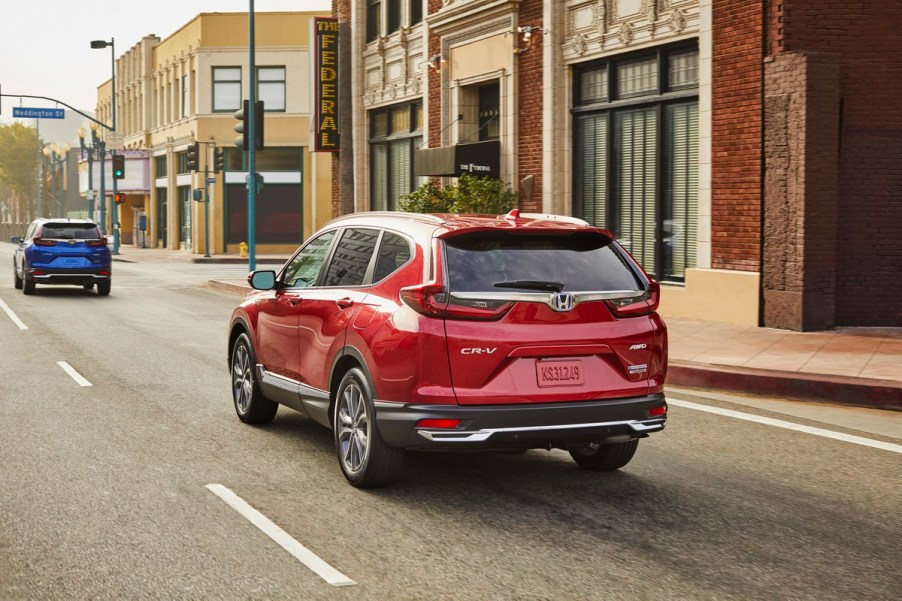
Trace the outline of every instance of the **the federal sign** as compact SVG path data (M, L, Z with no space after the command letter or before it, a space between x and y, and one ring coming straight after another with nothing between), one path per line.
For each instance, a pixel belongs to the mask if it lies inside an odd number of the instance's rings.
M19 118L42 119L65 119L65 109L53 108L50 109L44 108L13 107L13 118Z
M314 59L315 73L315 136L314 151L336 152L340 150L339 137L338 96L338 52L339 26L336 18L318 17L313 20Z

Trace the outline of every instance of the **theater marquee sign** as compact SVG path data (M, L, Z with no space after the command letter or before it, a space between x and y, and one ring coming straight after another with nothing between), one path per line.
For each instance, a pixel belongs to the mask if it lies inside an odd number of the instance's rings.
M315 134L314 151L336 152L340 150L338 121L338 50L339 28L336 18L318 17L313 20L314 57L315 71L314 75L315 85Z

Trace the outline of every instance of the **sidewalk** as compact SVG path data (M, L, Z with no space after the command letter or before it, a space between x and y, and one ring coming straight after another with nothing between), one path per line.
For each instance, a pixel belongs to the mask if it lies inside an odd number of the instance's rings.
M902 328L846 328L817 332L799 332L670 317L665 316L669 334L669 367L667 384L671 386L708 389L755 395L762 395L902 410ZM248 263L235 255L217 255L206 258L186 252L128 247L114 260L142 262ZM241 280L212 280L208 283L214 287L242 294L250 290L247 281ZM257 255L256 262L263 265L283 264L288 256Z

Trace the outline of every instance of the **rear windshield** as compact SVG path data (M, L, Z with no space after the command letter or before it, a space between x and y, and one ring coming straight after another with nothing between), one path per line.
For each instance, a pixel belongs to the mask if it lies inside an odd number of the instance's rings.
M631 269L607 238L591 231L566 234L513 234L505 232L492 232L458 236L446 240L449 286L452 292L483 292L505 290L534 291L541 288L541 283L548 283L548 290L583 291L637 290L644 288ZM510 285L521 281L522 286Z
M43 225L40 235L42 239L65 239L88 240L100 240L101 236L97 226L93 224L50 223Z

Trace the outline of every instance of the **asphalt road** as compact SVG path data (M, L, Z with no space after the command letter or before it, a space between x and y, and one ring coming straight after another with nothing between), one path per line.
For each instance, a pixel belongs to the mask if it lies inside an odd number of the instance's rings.
M474 600L833 599L902 599L902 459L892 425L902 416L859 409L857 426L877 419L885 427L878 433L843 428L842 409L822 408L818 421L717 398L672 393L673 398L891 443L890 448L876 448L674 405L666 431L643 441L633 462L616 474L581 473L566 453L533 451L521 456L494 454L409 454L405 480L390 488L361 492L345 483L334 455L330 432L284 407L269 427L251 427L238 422L231 404L226 356L227 321L239 297L201 285L217 269L240 273L241 267L115 263L112 296L102 298L74 287L40 287L33 298L13 289L11 268L0 273L0 299L26 330L0 309L0 599L470 599ZM207 488L212 483L227 488L356 585L331 586ZM93 385L82 386L58 364L62 360ZM12 246L0 243L0 265L11 265Z

